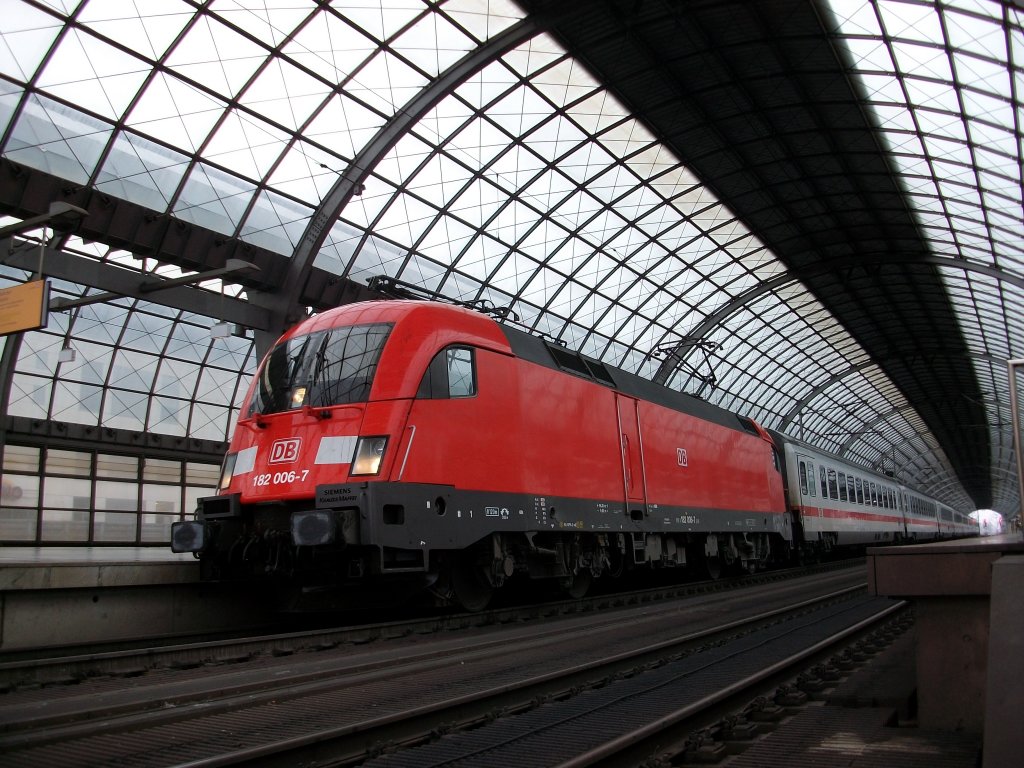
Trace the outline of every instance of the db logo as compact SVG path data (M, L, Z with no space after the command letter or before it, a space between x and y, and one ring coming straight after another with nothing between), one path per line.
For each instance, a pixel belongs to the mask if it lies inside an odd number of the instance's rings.
M297 460L301 443L300 438L290 438L275 441L272 445L269 460L270 464L293 462Z

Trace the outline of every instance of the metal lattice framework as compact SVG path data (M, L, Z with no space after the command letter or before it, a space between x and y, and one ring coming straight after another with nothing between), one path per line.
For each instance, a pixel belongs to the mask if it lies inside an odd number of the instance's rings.
M35 540L61 539L46 522L53 509L76 513L106 501L166 516L153 523L157 532L202 490L202 466L216 463L258 356L277 333L307 312L365 297L368 277L384 274L458 298L512 304L527 326L608 363L694 393L904 481L965 510L987 505L1011 515L1018 507L1005 361L1022 355L1024 264L1021 164L1022 13L1008 0L867 0L732 2L395 0L351 4L309 0L124 3L104 0L10 0L0 32L0 208L8 223L43 213L57 200L88 212L71 227L32 230L7 240L0 276L6 286L29 278L42 247L56 296L76 301L110 291L120 295L55 313L49 327L4 341L0 380L6 442L4 483L42 478L10 505L27 511ZM69 500L47 490L76 475L49 458L61 450L101 478ZM257 269L154 294L153 283L221 268L235 258ZM146 466L175 461L178 496L145 480ZM211 340L210 328L223 319L248 332ZM98 538L94 519L69 538ZM112 457L137 457L133 478ZM58 361L64 346L77 350L75 362Z

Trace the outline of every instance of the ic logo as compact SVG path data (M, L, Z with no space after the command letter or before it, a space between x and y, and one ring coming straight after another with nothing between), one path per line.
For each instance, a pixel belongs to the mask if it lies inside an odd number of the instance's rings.
M268 463L272 464L292 462L296 461L298 457L302 439L296 438L276 440L272 445L269 458Z

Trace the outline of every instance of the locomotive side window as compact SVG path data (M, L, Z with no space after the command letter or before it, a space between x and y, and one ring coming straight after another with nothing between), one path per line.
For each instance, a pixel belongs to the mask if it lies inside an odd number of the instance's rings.
M446 351L446 358L448 373L449 397L468 397L476 394L476 387L474 371L474 358L472 350L467 348L451 348Z
M438 353L430 363L418 389L417 396L422 399L443 399L471 397L477 393L475 370L475 354L473 349L466 347L449 347Z
M800 489L803 496L809 495L807 479L807 468L806 464L803 460L799 460L799 471Z

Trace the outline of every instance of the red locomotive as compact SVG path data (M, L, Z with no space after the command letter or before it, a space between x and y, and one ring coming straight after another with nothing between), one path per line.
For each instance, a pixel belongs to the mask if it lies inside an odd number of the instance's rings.
M687 566L715 575L724 565L754 569L788 555L794 542L831 546L827 527L801 526L802 502L787 503L785 487L794 485L786 450L755 422L599 362L467 308L432 302L403 300L355 303L312 317L288 332L265 358L244 401L216 496L200 499L196 519L173 525L172 549L198 553L204 579L273 578L308 595L367 596L371 587L425 589L474 610L485 606L493 590L515 574L555 581L572 596L584 593L595 576L619 574L640 565Z

